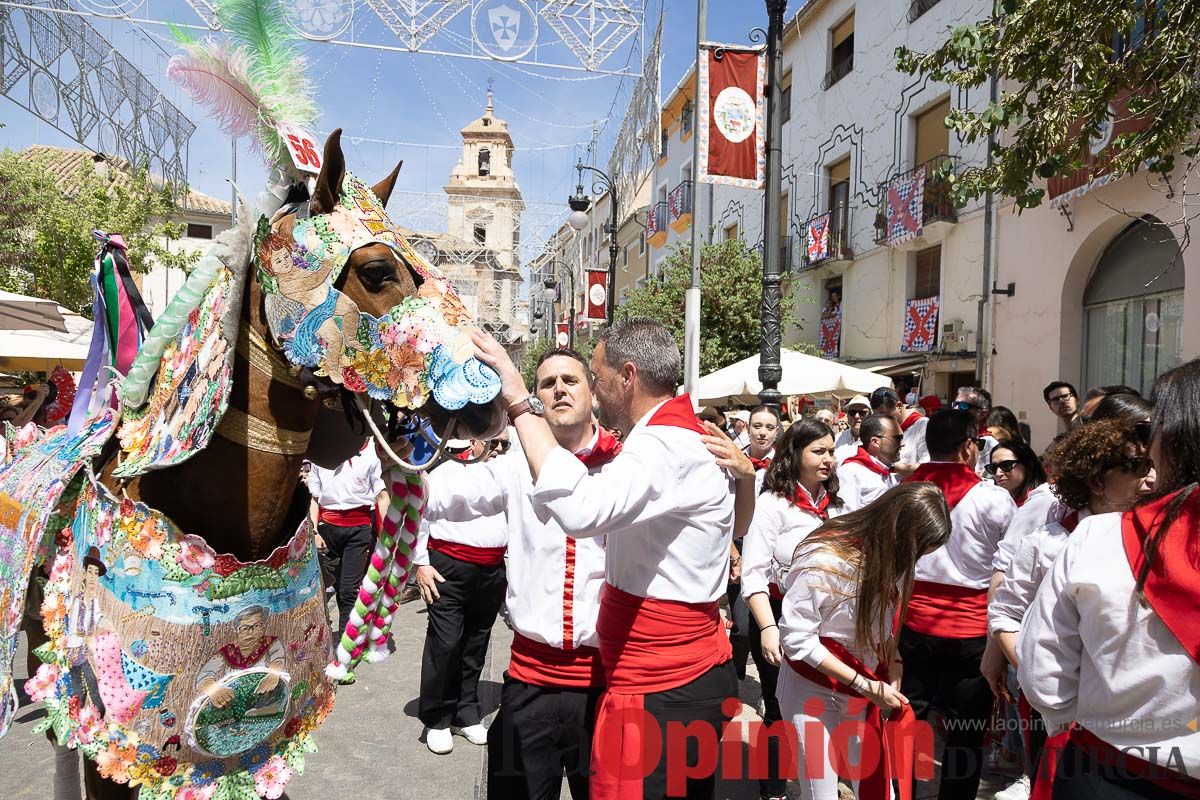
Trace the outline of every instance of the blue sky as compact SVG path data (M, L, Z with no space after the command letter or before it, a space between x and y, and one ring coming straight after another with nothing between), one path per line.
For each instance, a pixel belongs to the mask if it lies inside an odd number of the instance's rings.
M371 182L385 174L399 159L405 162L398 189L413 193L439 193L458 157L459 129L482 113L488 80L494 78L498 116L508 121L517 149L515 170L527 203L563 204L573 187L577 144L590 141L593 121L602 123L599 163L605 164L634 80L439 56L308 43L302 45L316 86L323 131L340 125L346 132L345 149L350 168ZM188 171L191 184L203 193L229 198L230 142L212 122L167 82L163 73L172 42L165 27L146 25L139 30L126 21L92 20L93 24L177 103L198 127L190 142ZM647 0L647 39L652 35L661 3L665 3L663 93L675 86L693 58L696 0ZM725 41L746 41L751 27L766 24L765 4L759 0L709 0L709 38ZM5 98L0 98L0 146L18 149L36 143L72 146L72 142ZM152 0L136 12L158 20L197 22L196 14L180 0ZM248 192L258 190L263 172L260 161L243 143L238 158L238 184ZM389 209L403 226L403 209L421 202L417 195L409 195L400 209L394 200ZM355 27L379 23L367 11L356 18ZM619 69L626 61L620 52L604 66ZM405 145L370 142L366 138L410 143ZM793 0L788 15L802 3ZM552 209L541 205L544 218Z

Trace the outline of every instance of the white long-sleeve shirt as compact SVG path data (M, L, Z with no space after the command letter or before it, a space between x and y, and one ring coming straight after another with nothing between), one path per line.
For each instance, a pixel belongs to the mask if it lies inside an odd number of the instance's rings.
M923 416L903 432L899 463L910 464L918 464L925 463L931 460L926 443L926 430L928 423L928 417Z
M419 566L429 564L428 543L430 538L481 548L505 547L509 539L509 526L501 507L495 507L488 513L478 513L466 515L454 520L430 513L423 514L414 551L413 563ZM482 474L476 468L486 466L486 463L466 464L455 459L443 463L427 474L432 495L435 487L460 487L465 488Z
M430 477L425 517L451 522L498 515L507 522L508 539L507 590L506 603L513 629L526 637L559 648L598 645L595 629L605 571L605 552L603 538L570 539L555 518L539 519L530 497L534 485L523 453L516 442L510 452L490 461L466 466L467 480L436 480L438 469ZM596 435L581 453L589 452L596 442Z
M873 502L898 483L898 478L893 472L883 476L856 462L846 461L837 466L837 475L839 483L838 495L844 502L843 512L855 511ZM869 459L880 467L887 469L887 465L868 453Z
M1192 776L1200 774L1200 734L1194 730L1200 702L1200 669L1153 609L1138 602L1135 577L1125 555L1119 513L1095 515L1079 524L1035 596L1018 637L1019 681L1029 702L1041 712L1051 732L1057 732L1076 722L1110 745L1121 749L1140 748L1130 753L1150 762L1150 747L1158 747L1157 763ZM1175 747L1180 761L1165 762Z
M1015 504L1008 492L992 483L981 481L970 489L952 510L950 516L952 531L948 542L933 552L920 558L917 562L915 576L917 581L926 581L974 589L989 588L996 549L1016 510Z
M841 644L852 654L870 668L874 669L879 659L877 653L864 651L855 644L855 631L857 583L856 574L846 563L824 548L806 549L794 563L786 581L781 617L779 622L781 650L788 660L804 662L815 668L831 654L818 637L830 638Z
M1051 522L1023 538L1006 572L1004 579L997 588L989 604L988 611L989 633L993 635L999 632L1019 632L1022 621L1039 587L1069 539L1070 531L1060 522ZM1079 520L1089 517L1089 512L1085 509L1079 513Z
M1052 523L1061 521L1068 509L1054 494L1050 484L1044 483L1030 491L1024 503L1016 511L997 549L992 566L994 571L1006 572L1023 538Z
M311 494L321 508L336 510L346 510L374 505L379 494L385 489L381 464L371 444L332 470L311 463L308 484Z
M824 522L820 517L795 505L773 493L765 493L757 497L754 514L743 543L741 588L743 597L747 598L756 593L769 591L770 583L783 588L785 578L790 568L797 545ZM831 518L842 511L827 506L827 513ZM814 504L825 494L823 488Z
M598 474L591 474L575 456L563 448L553 449L544 461L530 498L540 520L555 519L563 530L573 531L578 538L607 537L606 580L617 588L637 596L694 603L715 601L726 592L735 502L726 476L695 431L669 425L647 425L662 403L643 417L625 437L621 453Z

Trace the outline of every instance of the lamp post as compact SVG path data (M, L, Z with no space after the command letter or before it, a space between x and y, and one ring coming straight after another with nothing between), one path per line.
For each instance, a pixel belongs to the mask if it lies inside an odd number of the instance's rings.
M611 178L604 172L598 168L583 164L581 158L576 165L578 178L576 194L568 199L568 204L572 211L567 223L577 232L588 224L587 212L591 206L591 199L583 193L583 171L588 170L596 175L592 187L594 193L608 192L610 201L610 220L604 231L610 235L609 251L610 259L608 274L606 306L606 314L609 324L613 322L617 257L618 253L617 231L618 227L618 206L615 186Z
M759 402L778 407L783 397L777 388L782 376L780 360L781 332L780 308L781 288L781 164L782 124L780 78L782 74L782 28L788 0L765 0L768 17L766 50L768 95L766 106L766 153L764 219L764 246L762 284L760 363L758 377L763 386Z
M549 262L556 275L560 274L556 268L558 266L566 267L566 274L569 280L570 295L568 333L568 346L573 349L575 337L576 297L577 290L574 272L566 263L558 260L553 260ZM544 298L552 303L560 299L558 280L552 276L544 280Z

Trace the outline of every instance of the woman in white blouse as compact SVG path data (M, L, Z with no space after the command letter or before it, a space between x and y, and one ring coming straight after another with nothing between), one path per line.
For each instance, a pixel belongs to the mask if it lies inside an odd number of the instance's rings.
M766 472L750 526L744 541L742 561L742 594L751 609L750 640L751 654L758 668L764 704L763 723L770 724L782 720L775 690L781 661L778 622L783 594L782 587L797 546L809 533L840 511L843 502L838 498L833 432L822 422L807 418L792 425L777 444L775 457ZM786 782L780 774L776 739L769 742L768 779L760 780L760 796L764 798L782 798L786 796Z
M787 579L781 622L783 654L789 665L781 670L777 692L783 715L796 726L799 744L800 781L805 799L832 800L838 797L837 759L829 752L847 739L833 732L844 723L869 723L861 735L881 737L881 712L899 712L908 702L899 689L902 666L897 656L895 625L897 605L902 617L912 590L916 560L944 545L951 534L949 511L940 489L927 482L908 482L894 488L871 505L829 521L800 544ZM902 778L903 771L891 772L881 764L869 775L845 775L854 780L858 798L889 797L891 777ZM842 754L849 764L863 764L857 746Z

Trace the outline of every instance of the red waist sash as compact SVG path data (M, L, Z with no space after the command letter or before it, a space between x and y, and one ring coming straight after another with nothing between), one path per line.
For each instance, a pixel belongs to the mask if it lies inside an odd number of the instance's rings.
M912 781L915 756L915 736L911 730L917 720L910 706L905 704L885 722L880 707L868 700L865 726L880 745L881 758L878 767L869 775L863 776L859 789L859 800L890 800L892 779L897 780L899 787L899 800L912 800ZM888 681L888 666L882 663L874 670L869 669L840 643L827 637L820 637L820 641L834 656L869 680ZM820 687L845 695L866 700L861 694L805 662L788 659L787 663L793 671Z
M1100 764L1115 768L1119 773L1133 779L1144 780L1170 792L1181 798L1200 798L1200 780L1133 756L1104 741L1086 729L1075 725L1071 730L1069 736L1070 742Z
M510 663L508 671L512 678L528 684L554 688L589 688L602 686L604 681L598 649L593 647L580 647L566 650L532 639L514 631Z
M502 563L506 550L506 546L494 547L479 547L430 537L427 547L455 559L480 566L495 566Z
M732 657L731 646L720 618L717 602L691 603L640 597L606 584L603 588L597 626L600 654L607 685L598 705L593 740L591 790L593 800L641 800L643 779L654 767L644 763L640 726L652 722L645 717L644 695L684 686Z
M371 506L361 506L356 508L346 509L328 509L323 507L319 508L318 521L337 526L347 527L373 524L373 510Z
M987 589L977 589L928 581L919 581L915 582L904 625L916 632L951 639L963 639L987 636Z
M772 599L781 600L784 598L784 593L782 589L778 584L771 582L768 587L769 595Z

